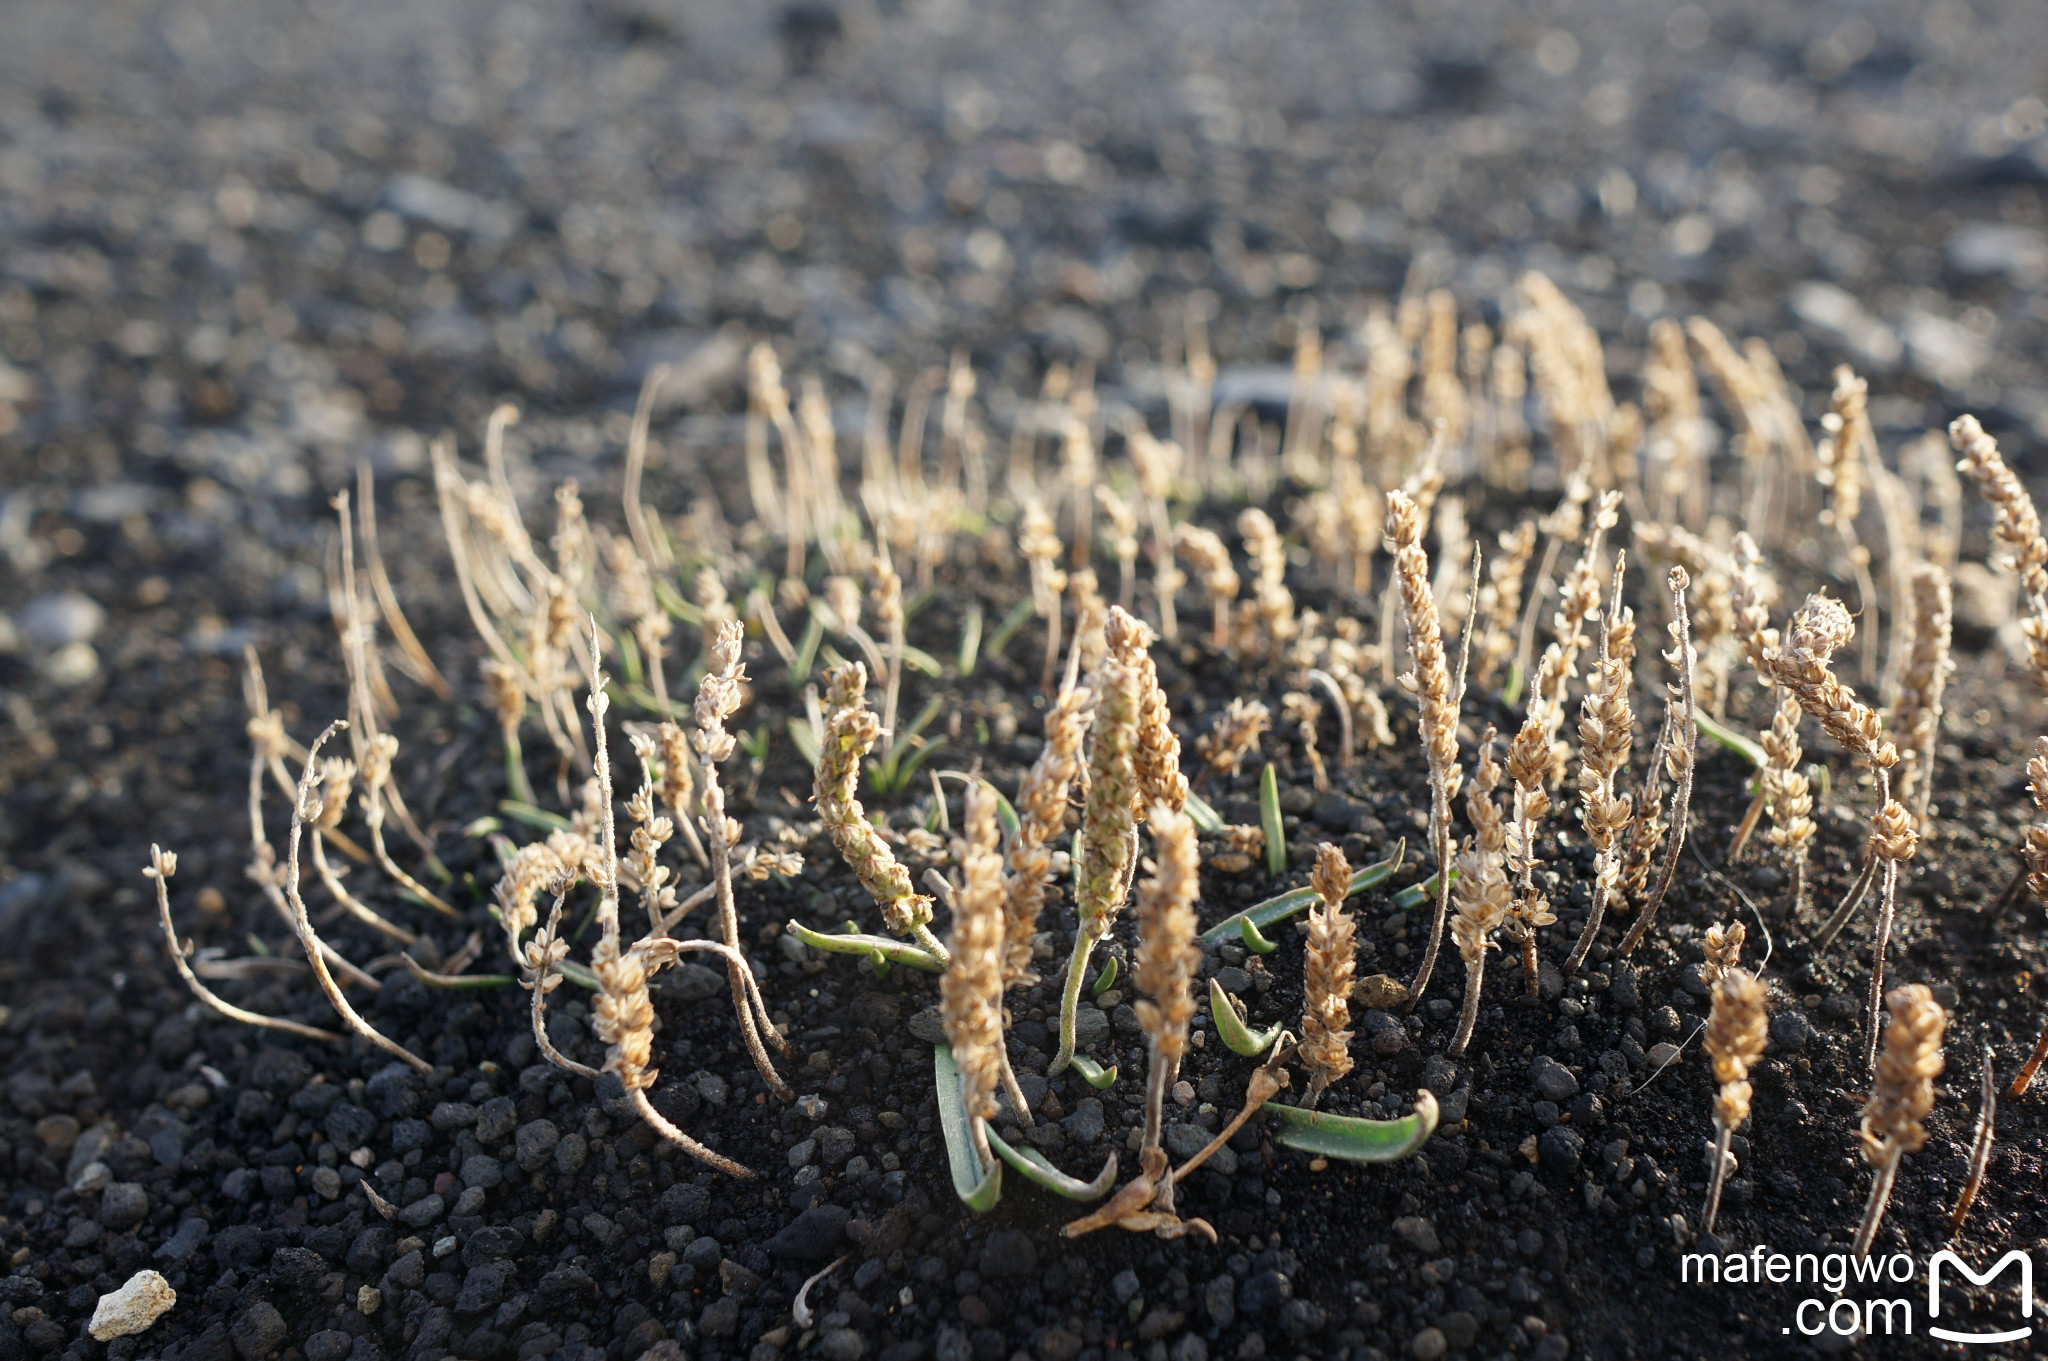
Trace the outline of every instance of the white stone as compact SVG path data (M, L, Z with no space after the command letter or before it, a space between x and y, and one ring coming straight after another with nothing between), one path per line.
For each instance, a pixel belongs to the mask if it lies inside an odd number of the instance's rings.
M116 1290L100 1298L89 1325L92 1338L103 1342L144 1332L160 1317L175 1305L177 1297L167 1280L156 1271L146 1269L138 1272Z

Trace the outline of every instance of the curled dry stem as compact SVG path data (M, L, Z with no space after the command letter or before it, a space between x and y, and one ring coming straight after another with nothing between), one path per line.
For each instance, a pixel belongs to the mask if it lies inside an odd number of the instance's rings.
M341 991L329 969L300 888L299 843L304 824L318 813L313 791L319 748L348 724L337 719L312 743L295 793L289 838L284 892L293 910L293 921L315 977L332 1006L355 1033L422 1073L431 1071L432 1065L377 1031L354 1010Z
M169 954L177 970L193 993L205 1004L229 1019L253 1026L277 1030L307 1038L345 1044L344 1035L296 1022L247 1011L226 1002L205 987L192 970L187 959L188 950L178 939L171 917L167 891L167 880L176 873L176 854L151 846L152 864L142 872L155 882L160 920Z

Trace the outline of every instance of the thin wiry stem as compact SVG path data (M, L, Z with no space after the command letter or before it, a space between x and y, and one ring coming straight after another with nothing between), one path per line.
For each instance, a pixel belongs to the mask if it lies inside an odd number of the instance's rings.
M431 1071L432 1065L383 1035L365 1021L348 1002L329 971L299 887L299 840L312 795L318 750L327 740L347 726L344 720L336 720L309 746L307 761L295 791L284 890L294 912L294 923L314 974L331 1005L357 1034L423 1073Z
M346 1043L344 1035L296 1022L247 1011L226 1002L208 989L193 972L187 960L187 949L179 942L171 917L167 893L167 880L175 873L176 855L151 846L152 864L143 873L155 881L160 919L168 952L178 972L195 995L204 1003L227 1018L253 1026L277 1030L307 1038L337 1043Z
M1997 1109L1997 1087L1992 1049L1987 1044L1982 1059L1982 1083L1980 1111L1973 1136L1968 1179L1950 1219L1947 1234L1952 1238L1958 1234L1982 1186L1992 1150Z
M1697 748L1698 727L1693 680L1693 655L1686 595L1691 580L1683 567L1672 567L1667 578L1673 601L1674 652L1668 656L1678 668L1677 702L1681 714L1671 736L1672 763L1678 766L1670 816L1670 828L1664 864L1651 897L1620 946L1619 953L1625 957L1633 952L1651 926L1674 879L1687 830Z

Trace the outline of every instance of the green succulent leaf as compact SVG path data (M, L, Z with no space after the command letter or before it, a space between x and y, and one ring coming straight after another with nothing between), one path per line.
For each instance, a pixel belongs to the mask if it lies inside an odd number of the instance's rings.
M949 1044L939 1043L934 1046L935 1087L941 1127L956 1195L971 1210L983 1214L994 1208L1001 1196L1002 1162L984 1172L970 1133L969 1118L962 1098L960 1078ZM991 1147L996 1142L991 1131Z
M1432 875L1429 879L1401 890L1392 897L1391 904L1397 910L1410 910L1434 898L1438 891L1438 876ZM1455 868L1450 871L1451 882L1455 882L1458 876Z
M1103 968L1088 989L1090 998L1099 997L1113 985L1118 973L1118 959L1111 954L1106 960Z
M1702 710L1695 715L1700 733L1724 748L1741 756L1760 770L1766 764L1767 756L1760 743L1724 725Z
M1012 1147L991 1128L985 1131L990 1146L1000 1159L1034 1184L1070 1200L1085 1202L1100 1199L1114 1184L1118 1162L1117 1155L1112 1150L1103 1169L1093 1181L1084 1182L1059 1170L1037 1148L1030 1146Z
M1240 916L1238 920L1241 939L1248 950L1261 955L1272 953L1278 948L1277 944L1265 937L1250 916Z
M1215 978L1210 978L1209 985L1211 1018L1219 1037L1227 1047L1241 1056L1254 1057L1268 1049L1280 1035L1283 1028L1279 1023L1262 1032L1251 1030L1234 1003Z
M1097 1090L1105 1090L1114 1085L1118 1077L1118 1067L1113 1065L1105 1069L1093 1059L1085 1055L1077 1054L1072 1057L1072 1067L1080 1073L1089 1086Z
M1186 798L1183 809L1199 832L1211 834L1221 833L1227 825L1216 810L1197 794L1190 792Z
M1276 767L1269 762L1261 774L1259 799L1261 824L1264 835L1266 859L1269 875L1278 876L1286 872L1288 860L1281 809L1279 803Z
M1205 944L1214 945L1234 937L1242 938L1239 922L1246 919L1263 931L1305 910L1318 899L1312 887L1304 886L1276 896L1229 917L1202 932L1201 938ZM1354 871L1347 896L1351 896L1382 883L1399 869L1405 855L1405 839L1398 843L1389 858Z
M849 922L847 931L839 934L828 934L815 931L791 920L786 930L808 945L825 952L854 955L903 965L933 973L944 972L945 963L912 942L860 933Z
M1436 1099L1428 1091L1418 1091L1414 1113L1396 1120L1374 1120L1321 1113L1268 1101L1263 1108L1281 1119L1281 1127L1273 1137L1281 1145L1319 1156L1353 1162L1367 1163L1400 1161L1414 1154L1429 1140L1438 1125L1439 1111Z

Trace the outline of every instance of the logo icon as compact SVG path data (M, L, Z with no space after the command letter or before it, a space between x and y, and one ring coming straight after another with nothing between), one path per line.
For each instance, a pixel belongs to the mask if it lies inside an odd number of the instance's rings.
M2013 1263L2018 1262L2020 1273L2020 1310L2022 1317L2031 1317L2033 1297L2033 1276L2031 1259L2025 1251L2016 1249L2009 1252L1987 1271L1980 1275L1951 1250L1943 1249L1932 1256L1928 1265L1929 1317L1939 1317L1940 1305L1941 1271L1944 1264L1951 1266L1975 1285L1987 1285ZM2026 1339L2033 1332L2031 1325L1995 1333L1962 1332L1929 1325L1928 1334L1942 1340L1965 1344L1995 1344Z

